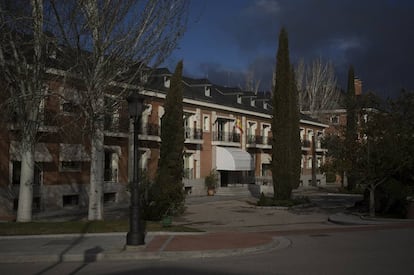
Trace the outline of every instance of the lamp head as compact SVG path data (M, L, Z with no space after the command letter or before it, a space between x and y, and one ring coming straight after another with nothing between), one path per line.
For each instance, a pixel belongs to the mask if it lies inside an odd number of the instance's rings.
M128 103L128 108L129 116L132 118L136 118L140 117L143 111L144 101L144 97L137 92L132 92L126 99Z

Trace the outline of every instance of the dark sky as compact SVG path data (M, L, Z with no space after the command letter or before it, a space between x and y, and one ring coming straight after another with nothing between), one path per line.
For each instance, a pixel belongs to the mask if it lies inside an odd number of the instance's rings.
M187 32L167 64L171 67L180 59L184 59L185 74L194 77L207 77L215 83L230 86L245 86L245 72L253 69L256 78L261 80L261 89L269 90L271 85L271 77L274 66L280 28L284 26L289 33L290 56L293 63L301 59L309 62L319 57L334 64L339 84L345 89L348 68L352 63L356 74L363 82L363 92L373 91L385 97L394 95L404 88L411 90L414 88L414 1L402 0L283 0L192 0Z

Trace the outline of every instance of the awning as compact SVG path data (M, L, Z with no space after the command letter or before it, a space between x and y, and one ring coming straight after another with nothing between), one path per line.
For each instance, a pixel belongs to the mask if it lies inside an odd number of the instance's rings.
M238 148L226 147L216 147L216 164L217 170L234 171L248 171L252 170L252 158L249 153Z
M59 159L59 161L90 161L90 159L89 155L82 144L60 144Z
M54 160L53 159L47 147L47 143L37 143L35 146L35 162L51 162ZM20 143L13 140L10 144L10 152L9 150L11 160L17 161L21 161L21 154Z

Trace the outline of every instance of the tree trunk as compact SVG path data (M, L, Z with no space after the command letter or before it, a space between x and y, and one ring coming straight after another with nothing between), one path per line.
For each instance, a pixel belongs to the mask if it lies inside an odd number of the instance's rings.
M317 166L316 159L316 146L315 137L313 134L312 139L312 173L312 179L311 177L312 182L311 186L317 186L316 170Z
M97 122L94 134L92 138L90 177L89 206L88 220L103 220L103 190L104 172L103 174L104 166L104 135L102 127L102 123Z
M372 186L370 187L369 188L370 195L369 200L369 213L370 217L375 217L375 188L376 187Z
M33 190L34 168L35 161L34 160L34 145L30 145L32 144L25 138L21 145L21 171L19 193L18 207L16 221L19 222L30 222L32 219L32 210Z

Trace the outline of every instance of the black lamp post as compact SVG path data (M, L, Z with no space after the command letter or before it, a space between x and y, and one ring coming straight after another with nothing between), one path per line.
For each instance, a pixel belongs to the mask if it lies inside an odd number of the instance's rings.
M143 110L143 106L144 98L137 93L131 93L127 98L129 115L133 120L134 129L133 134L133 139L134 143L133 150L133 178L131 184L131 194L130 217L129 222L130 230L127 234L127 245L134 246L141 245L145 245L145 225L141 218L140 212L141 210L141 199L139 187L139 172L138 165L140 157L138 147L138 130L140 126L140 120Z

